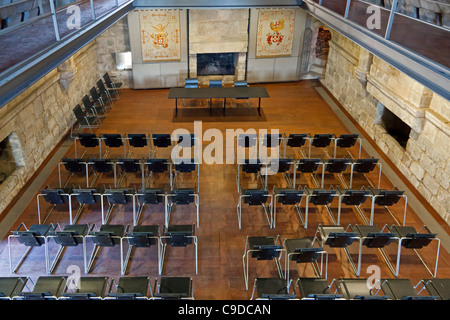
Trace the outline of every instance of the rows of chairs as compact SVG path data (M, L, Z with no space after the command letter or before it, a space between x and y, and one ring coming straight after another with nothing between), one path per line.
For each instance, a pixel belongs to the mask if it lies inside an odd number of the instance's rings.
M276 224L277 205L290 205L295 207L304 227L308 227L309 206L313 204L317 206L324 206L334 223L340 224L341 210L344 204L355 208L368 224L374 224L375 207L379 206L387 208L398 203L400 199L404 199L403 225L406 221L407 203L407 197L403 191L396 188L389 190L380 188L382 166L378 159L372 157L368 158L361 158L361 142L358 153L359 157L355 158L351 155L350 148L356 145L359 138L354 134L337 137L332 134L321 135L299 134L281 134L273 136L266 134L261 136L245 134L237 137L236 146L245 148L260 147L276 148L278 153L267 158L255 157L242 159L238 157L236 180L239 198L237 208L239 228L241 228L242 204L263 206L269 226L274 228ZM311 155L311 146L325 148L331 145L334 140L333 156L325 151L326 156L310 158L305 155ZM361 207L367 199L371 199L370 216L366 217ZM367 178L368 174L374 173L378 168L378 183L374 184ZM337 154L338 146L346 149L347 156L340 158L333 157ZM326 174L332 175L333 182L327 189L324 182ZM363 177L364 183L357 188L354 183L354 179L357 175ZM332 212L331 205L334 199L338 200L337 214ZM300 207L304 197L306 203L303 214ZM308 152L302 149L309 140ZM283 185L279 186L280 182L277 176L282 176ZM346 172L350 178L344 177ZM269 184L273 186L269 191ZM306 177L301 181L302 176Z
M162 231L159 225L137 225L133 226L116 224L102 224L99 228L94 224L68 224L62 227L58 224L34 224L28 228L23 222L8 238L8 244L10 267L12 273L16 272L31 249L40 247L44 247L45 265L46 274L52 274L65 249L72 247L82 246L83 256L81 260L86 274L90 273L93 268L94 262L103 247L120 247L120 273L125 276L133 251L137 248L156 248L155 258L157 262L159 275L163 273L165 257L167 246L176 247L186 247L193 244L195 248L195 272L198 273L198 241L195 232L195 225L175 225L163 226ZM20 259L15 259L12 248L14 238L27 249ZM91 242L91 255L88 254L88 242ZM55 251L55 243L58 251L51 257L51 251ZM19 260L15 264L13 260ZM54 242L53 247L50 242Z
M122 83L113 81L108 73L104 73L103 79L99 79L96 83L96 86L92 86L88 93L83 96L80 103L77 104L73 109L73 114L71 128L71 136L73 135L74 127L76 123L79 128L87 128L92 131L93 128L98 128L102 120L106 115L109 109L113 107L114 103L119 97L119 93L121 90Z
M324 278L298 277L287 284L283 279L275 278L256 278L254 281L252 295L251 299L264 300L450 300L450 279L422 279L415 285L408 278L385 278L379 279L372 284L370 279L356 278L342 278L334 279L330 282Z
M193 300L193 280L189 277L163 277L154 280L153 287L149 276L124 276L117 279L104 276L82 276L78 278L71 276L40 276L34 281L27 277L0 277L0 300L176 300Z
M246 288L248 290L249 274L249 257L257 260L274 261L280 278L288 284L293 280L289 278L290 262L303 263L311 263L317 277L327 278L328 260L328 252L325 247L340 249L344 251L356 276L360 277L363 247L370 248L378 251L395 277L399 276L400 263L402 248L415 250L425 248L433 241L438 242L434 266L427 265L424 260L420 259L432 276L436 279L439 257L440 239L425 226L418 230L411 226L386 225L381 228L375 225L349 225L345 228L338 225L319 225L313 238L286 239L282 242L280 236L247 236L243 258L244 279ZM397 243L395 266L384 249L393 242ZM357 262L355 263L351 255L350 246L354 245L355 240L358 245L356 250ZM284 254L284 269L280 262Z

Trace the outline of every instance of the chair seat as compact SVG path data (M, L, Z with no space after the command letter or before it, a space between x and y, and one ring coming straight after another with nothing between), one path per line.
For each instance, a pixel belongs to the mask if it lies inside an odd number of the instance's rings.
M155 293L155 297L170 298L187 298L192 296L192 280L187 277L161 277L161 283L159 288L159 292Z
M24 288L26 284L28 279L25 277L0 277L0 299L3 298L11 298L18 295L23 289Z
M148 297L149 277L141 277L137 276L135 277L120 277L117 287L117 292L109 294L110 297L115 297L119 299L133 299L137 297Z
M289 295L287 286L286 285L286 280L279 278L256 278L256 290L258 298L277 299L285 299L294 298L296 295Z
M330 295L331 293L327 280L323 278L310 278L302 277L297 279L297 285L299 288L301 297L306 298L312 298L319 295Z
M62 295L75 300L80 299L89 299L93 297L98 297L102 298L105 296L105 292L108 278L106 277L80 277L79 282L79 287L73 292L66 292Z

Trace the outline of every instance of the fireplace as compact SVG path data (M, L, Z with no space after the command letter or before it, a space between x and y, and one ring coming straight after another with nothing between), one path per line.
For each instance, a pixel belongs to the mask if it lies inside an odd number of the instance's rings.
M222 75L235 75L238 55L237 53L204 53L202 54L197 54L197 76Z

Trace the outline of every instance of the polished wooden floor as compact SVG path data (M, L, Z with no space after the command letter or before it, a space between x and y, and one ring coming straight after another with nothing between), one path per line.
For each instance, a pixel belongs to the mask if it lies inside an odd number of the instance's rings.
M195 274L194 247L178 248L168 247L165 259L163 276L192 276L194 283L194 298L199 299L247 299L251 297L251 290L255 277L274 277L278 275L274 262L249 260L249 290L245 289L242 260L245 248L246 236L280 236L281 241L291 238L313 237L319 224L332 224L331 220L325 208L310 205L308 229L303 228L293 207L278 205L276 228L269 228L262 207L242 206L242 230L238 228L237 212L238 196L236 185L237 166L233 164L204 164L200 165L200 222L195 231L198 238L198 275ZM195 107L180 107L177 118L174 113L174 101L168 99L168 90L125 90L96 131L97 134L112 133L128 134L133 133L171 133L176 129L184 128L194 133L194 121L202 121L202 131L216 128L225 135L227 129L278 129L280 133L333 133L337 135L350 133L315 88L321 84L315 81L302 81L295 83L265 84L271 98L262 99L262 116L257 115L257 100L252 100L249 108L244 100L237 106L228 105L224 115L219 101L213 101L215 105L211 112L203 105ZM156 248L137 248L131 258L126 275L146 275L159 279ZM120 276L120 252L118 246L101 250L90 275L106 275L117 280ZM413 284L431 276L413 250L403 249L402 254L399 278L410 278ZM328 279L356 277L343 250L324 247L329 254ZM33 248L16 274L35 278L45 274L44 247ZM392 273L375 249L364 248L360 278L369 278L373 271L368 272L368 266L379 266L381 278L394 278ZM67 248L55 270L56 275L70 274L67 268L71 265L83 266L81 246ZM400 199L399 204L392 207L391 211L395 219L383 208L377 207L375 211L375 224L382 228L385 224L392 225L403 220L403 204ZM164 222L163 205L145 206L139 224L158 224L162 227ZM171 217L171 224L195 224L195 205L176 207ZM109 223L132 225L132 206L127 204L115 207ZM82 213L77 223L101 224L101 211L99 205L89 205ZM37 223L37 202L33 199L11 230L15 230L22 221L28 226ZM59 223L62 227L69 223L67 206L58 206L48 217L47 223ZM345 227L349 225L364 224L361 218L350 206L342 208L341 225ZM0 243L0 275L10 277L7 238ZM301 276L315 277L311 264L290 264L290 278ZM450 277L449 254L441 247L438 272L438 278ZM433 242L419 251L426 263L434 267L437 243ZM377 173L366 177L355 177L355 187L377 185ZM408 206L406 223L419 229L423 224L413 210ZM268 188L286 186L286 180L281 176L269 176ZM58 172L56 166L43 187L58 188ZM338 186L342 182L332 174L326 174L325 179L325 188ZM113 180L111 174L97 179L97 186L112 187ZM139 175L133 176L129 174L121 186L139 186ZM244 175L241 181L243 186L257 186L260 181L249 175ZM385 248L388 255L394 263L397 252L397 245L393 243ZM314 187L311 176L298 176L299 185ZM85 176L81 175L70 179L69 186L83 185ZM151 181L152 185L168 185L168 177L161 176ZM134 149L133 158L145 158L148 150ZM380 187L390 189L394 186L383 174ZM312 156L326 158L325 150L312 148ZM13 244L14 260L24 249L21 245ZM111 149L108 158L122 157L122 152ZM352 245L349 250L355 260L358 245ZM362 208L367 217L370 211L370 205L367 201ZM42 200L40 211L44 212L50 207ZM168 156L167 150L158 150L158 156ZM349 151L354 157L358 157L358 149L354 148ZM73 145L65 156L74 157ZM336 213L338 204L334 201L330 208ZM87 150L88 155L98 156L97 151ZM49 253L54 254L56 247L53 241ZM340 156L348 156L345 150L338 150ZM203 141L203 149L209 145L210 141ZM83 148L78 145L77 152L82 152ZM63 180L68 177L63 169ZM363 144L363 157L367 157ZM305 200L301 207L305 213ZM348 172L343 177L348 180ZM89 243L88 252L92 249Z

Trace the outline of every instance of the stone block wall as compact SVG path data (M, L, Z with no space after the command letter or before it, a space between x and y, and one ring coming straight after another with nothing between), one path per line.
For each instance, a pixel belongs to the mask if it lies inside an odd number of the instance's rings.
M101 78L106 72L115 77L116 82L122 82L122 88L128 88L132 87L132 70L117 70L115 53L131 52L127 17L124 17L96 38L97 50L98 71Z
M50 72L0 109L0 141L11 135L15 138L15 144L20 146L23 159L16 169L0 186L0 217L5 208L28 181L51 152L69 130L72 122L72 110L98 79L97 67L97 47L95 42L91 42L58 67Z
M448 224L450 221L450 102L420 84L335 31L332 31L332 35L325 76L321 81L396 166L400 171L444 219ZM386 131L379 121L380 116L379 111L381 106L387 108L410 127L411 131L405 149L390 135Z

